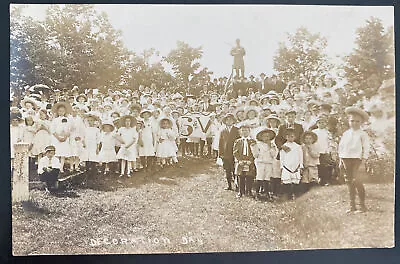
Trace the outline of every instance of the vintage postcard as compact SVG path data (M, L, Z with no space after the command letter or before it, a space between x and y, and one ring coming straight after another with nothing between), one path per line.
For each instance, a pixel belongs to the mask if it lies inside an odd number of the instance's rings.
M12 192L12 255L77 254L136 254L267 251L309 249L367 248L394 247L395 82L394 57L394 7L267 5L166 5L10 4L10 161Z

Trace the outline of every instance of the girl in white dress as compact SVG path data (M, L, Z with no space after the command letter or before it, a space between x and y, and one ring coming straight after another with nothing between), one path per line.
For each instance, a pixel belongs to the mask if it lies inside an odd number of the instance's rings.
M100 136L100 139L101 149L98 156L99 162L104 163L105 163L104 175L105 174L106 174L110 171L108 165L108 163L117 161L117 157L115 148L117 141L119 141L123 144L125 143L124 142L120 136L114 132L115 127L113 123L108 121L104 122L103 121L102 128L102 132Z
M70 161L70 170L73 171L80 171L79 165L80 161L80 157L83 147L82 140L82 136L84 133L85 126L83 121L82 119L78 114L79 109L76 105L73 108L72 114L70 118L71 125L70 130L71 134L70 139L71 152Z
M160 129L158 133L158 144L157 149L156 156L159 160L162 167L166 165L168 161L172 159L173 162L176 163L178 162L176 153L177 151L177 147L175 142L177 135L172 128L173 122L170 118L162 118L160 121Z
M28 154L30 158L34 157L31 152L32 148L33 139L36 132L36 128L34 125L35 123L32 116L28 116L26 117L25 118L25 125L23 131L23 142L28 143L29 145L29 150ZM31 162L31 159L30 160Z
M90 112L85 115L85 117L87 124L85 127L84 132L82 135L82 143L83 149L81 153L80 159L85 162L86 170L90 173L97 173L96 166L98 159L98 155L100 147L100 130L95 123L99 121L99 117L92 112Z
M71 111L72 109L69 103L65 102L59 102L53 105L52 110L56 117L52 120L51 125L52 141L52 145L56 147L56 152L55 156L60 158L60 172L63 173L64 171L65 158L69 157L71 154L71 150L69 142L70 140L70 124L69 119L67 116Z
M141 164L147 172L152 166L154 162L155 150L155 143L154 130L152 125L151 114L151 110L142 110L139 117L143 118L143 127L139 134L139 139L138 143L139 147L139 155L141 160Z
M119 150L117 155L117 159L121 160L121 171L120 178L125 174L125 168L127 163L127 177L131 177L132 171L137 172L137 167L136 160L138 156L137 142L138 140L138 133L136 127L137 122L135 118L131 116L123 116L120 120L121 129L119 127L118 133L126 144L122 144Z
M303 154L302 147L295 142L294 141L296 136L294 129L287 129L286 136L287 142L283 145L289 148L287 152L282 149L280 152L280 159L281 177L282 183L290 190L287 190L291 198L295 200L295 187L299 185L301 177L301 172L303 168Z
M39 117L35 123L36 131L36 132L33 139L33 144L31 152L32 154L33 155L37 156L39 161L42 158L44 153L47 146L51 145L50 123L51 122L47 119L49 118L46 109L42 109L38 112Z

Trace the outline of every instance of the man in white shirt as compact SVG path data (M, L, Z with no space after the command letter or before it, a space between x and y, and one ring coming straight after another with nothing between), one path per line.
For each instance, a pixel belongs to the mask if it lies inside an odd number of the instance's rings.
M349 213L357 210L355 205L356 189L360 200L360 208L361 212L367 211L365 204L365 190L359 175L359 168L362 163L364 163L368 156L370 148L370 143L368 135L365 131L361 130L361 124L366 122L368 119L368 114L364 111L355 107L348 107L345 112L349 115L349 124L350 128L344 132L339 144L338 153L340 158L343 163L346 174L346 181L349 187L350 201L350 208Z
M47 187L46 189L50 191L55 191L58 187L58 177L60 170L60 163L59 159L54 156L55 154L55 147L53 146L47 146L45 149L45 156L40 159L38 165L38 173L41 181L46 182Z

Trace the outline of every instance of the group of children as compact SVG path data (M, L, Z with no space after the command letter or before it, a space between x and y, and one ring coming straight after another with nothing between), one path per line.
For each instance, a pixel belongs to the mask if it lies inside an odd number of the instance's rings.
M257 130L255 138L251 137L251 126L245 122L240 125L239 130L234 130L231 126L236 121L233 115L229 114L224 117L227 133L222 139L221 145L225 150L229 149L229 137L238 138L232 142L233 163L227 152L223 152L224 166L227 173L228 190L232 190L232 175L236 176L238 182L237 186L239 198L246 195L260 200L263 192L268 200L274 200L278 193L288 194L290 199L295 199L296 195L309 189L310 185L319 183L323 177L321 173L326 173L327 168L320 161L323 154L324 148L319 147L322 143L315 130L322 130L322 128L297 132L295 126L291 127L288 122L280 127L278 136L272 128L262 127ZM346 172L346 178L349 184L351 203L350 211L356 211L355 199L356 189L360 199L360 211L366 211L365 200L365 191L362 183L357 176L359 167L368 157L370 146L369 138L366 132L361 129L362 124L368 121L369 115L358 107L349 107L344 111L349 117L349 128L342 136L338 146L337 151ZM284 142L278 149L279 137L284 137ZM294 114L291 110L287 115L287 121ZM321 123L322 119L318 120L317 124ZM256 195L252 193L254 188ZM305 187L300 190L300 186ZM252 187L255 182L255 188Z
M69 92L54 91L50 93L36 92L28 89L23 100L13 98L10 109L11 161L14 156L14 144L20 142L30 143L29 152L32 162L38 164L38 173L42 175L48 171L79 173L83 168L88 175L115 173L121 177L130 177L139 170L149 172L177 165L179 156L208 157L221 162L226 173L227 190L238 189L238 197L245 195L253 196L273 200L280 194L286 194L292 199L299 193L306 190L313 184L329 185L339 176L339 167L344 168L349 184L352 211L355 207L354 198L357 190L361 200L361 208L365 209L365 197L362 185L355 176L361 160L365 160L369 151L369 138L360 128L368 119L368 114L360 108L345 108L335 101L337 89L323 88L302 90L291 82L282 94L272 90L265 94L257 92L231 99L215 93L203 94L200 98L189 94L170 93L141 86L138 90L95 92L87 90L82 94L76 86Z

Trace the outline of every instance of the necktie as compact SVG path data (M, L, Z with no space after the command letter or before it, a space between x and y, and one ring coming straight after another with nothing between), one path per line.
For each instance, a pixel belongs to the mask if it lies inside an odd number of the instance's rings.
M247 138L243 138L243 155L246 156L248 155L248 140Z

